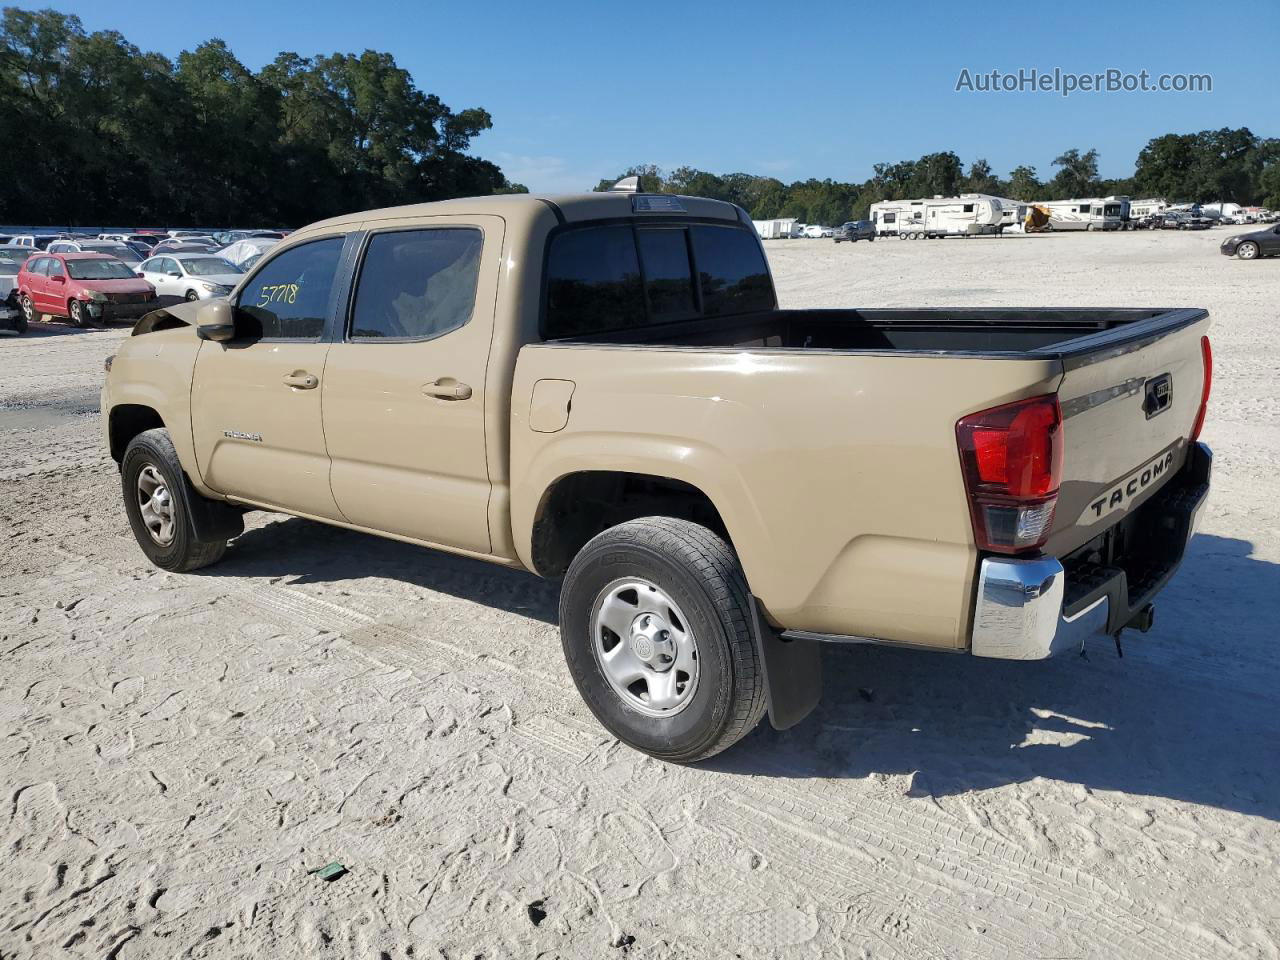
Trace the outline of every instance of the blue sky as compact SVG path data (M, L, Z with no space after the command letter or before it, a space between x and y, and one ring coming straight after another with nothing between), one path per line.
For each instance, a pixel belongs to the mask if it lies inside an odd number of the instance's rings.
M633 163L688 164L715 172L750 171L789 180L813 177L859 181L870 175L874 162L915 158L927 152L954 148L965 162L984 156L1001 176L1023 161L1051 176L1051 160L1068 147L1099 149L1103 177L1128 176L1139 148L1153 135L1246 125L1259 135L1280 136L1276 102L1280 4L1126 3L760 3L446 3L331 0L218 0L214 3L167 5L69 1L19 4L79 14L88 29L117 29L138 46L171 55L211 37L222 37L244 63L256 69L285 49L303 54L389 50L423 89L435 93L454 109L481 105L492 113L495 127L473 142L474 152L499 163L510 178L544 192L585 188ZM1117 70L1211 74L1212 93L957 93L960 71L1055 69L1080 73Z

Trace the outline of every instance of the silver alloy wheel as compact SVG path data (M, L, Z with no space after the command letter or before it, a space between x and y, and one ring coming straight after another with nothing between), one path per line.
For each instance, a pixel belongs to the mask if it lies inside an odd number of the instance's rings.
M675 715L690 703L697 686L699 671L697 644L688 620L668 594L655 584L635 577L610 582L600 593L591 611L592 649L603 675L626 705L647 716L664 718Z
M24 296L20 303L24 318L30 323L35 322L37 318L35 312L33 300L28 296Z
M85 326L85 318L84 307L81 301L72 299L69 309L69 317L76 326Z
M1238 257L1243 260L1249 260L1253 259L1257 256L1258 250L1257 245L1251 242L1247 242L1240 245L1237 251Z
M168 546L174 540L175 528L174 509L172 495L164 478L152 464L146 464L138 474L136 482L136 489L142 521L153 541L161 546Z

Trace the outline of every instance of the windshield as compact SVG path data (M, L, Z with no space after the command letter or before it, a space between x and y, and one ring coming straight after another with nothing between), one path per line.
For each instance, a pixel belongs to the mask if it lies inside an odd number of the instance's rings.
M103 253L117 258L129 263L138 263L143 259L136 251L124 244L104 243L82 243L81 248L83 252Z
M0 251L0 275L9 276L16 275L24 264L27 258L27 254L23 252Z
M132 270L124 263L114 259L88 259L86 260L68 260L66 265L69 274L73 279L89 280L131 279L135 276Z
M180 261L187 274L200 277L230 274L239 274L243 272L240 268L229 261L214 257L198 257L196 258L184 258Z

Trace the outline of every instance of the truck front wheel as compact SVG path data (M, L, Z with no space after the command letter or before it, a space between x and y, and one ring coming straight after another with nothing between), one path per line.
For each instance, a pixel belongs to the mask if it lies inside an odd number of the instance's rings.
M199 540L190 515L190 498L200 495L190 488L167 430L157 428L142 432L130 442L123 456L121 470L125 508L132 530L143 552L155 565L172 572L185 572L209 565L221 559L227 548L227 539Z
M744 575L730 545L709 529L689 521L664 517L647 517L621 524L596 535L575 557L565 577L560 604L561 637L566 661L579 692L598 720L619 740L658 759L684 763L704 759L725 750L756 726L766 710L764 676L752 630L751 603Z

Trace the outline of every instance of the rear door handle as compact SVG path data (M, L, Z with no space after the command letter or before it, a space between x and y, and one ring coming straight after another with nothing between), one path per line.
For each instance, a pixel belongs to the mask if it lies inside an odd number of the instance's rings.
M295 371L283 377L283 383L290 387L298 389L313 389L319 385L319 378L304 371Z
M423 395L446 400L465 400L471 398L473 391L469 385L450 377L445 377L423 385L422 389Z

